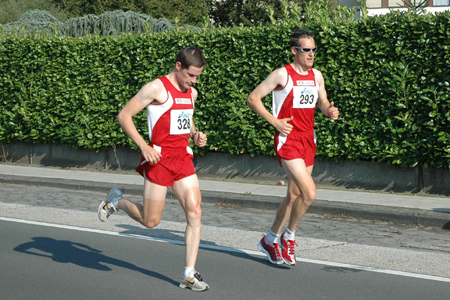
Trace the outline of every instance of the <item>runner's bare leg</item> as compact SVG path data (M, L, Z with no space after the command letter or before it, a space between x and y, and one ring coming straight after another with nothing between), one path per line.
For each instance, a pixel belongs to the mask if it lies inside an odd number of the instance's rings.
M289 178L288 183L288 187L287 194L277 210L276 217L270 230L275 233L279 234L283 227L288 221L290 217L292 206L295 201L298 197L300 193L300 191L297 186L292 179Z
M152 228L158 225L161 219L162 214L164 209L166 193L167 193L167 187L155 184L151 182L144 178L143 205L129 200L123 199L119 200L118 204L120 210L122 210L126 213L133 219L140 223L145 227Z
M199 248L201 232L201 218L202 214L201 203L201 194L197 175L194 174L175 182L173 188L175 194L185 212L187 223L185 234L186 254L186 267L195 267L197 257Z
M287 173L289 178L287 194L280 206L277 212L275 220L271 228L271 231L279 234L285 224L289 221L288 230L295 231L298 224L313 201L316 196L316 190L314 182L311 175L312 174L313 166L306 167L305 163L303 159L296 159L287 161L282 160L282 164Z
M282 160L282 164L288 175L294 181L301 193L297 198L292 206L291 213L288 225L288 230L295 231L298 224L303 217L309 207L313 202L316 197L316 187L313 179L311 175L313 166L306 167L305 163L303 159L296 159L294 160L290 160L288 161Z

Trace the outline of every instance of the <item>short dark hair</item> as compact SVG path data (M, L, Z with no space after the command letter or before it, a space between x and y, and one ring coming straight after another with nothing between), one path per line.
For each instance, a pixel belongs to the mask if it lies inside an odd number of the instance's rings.
M295 31L291 36L290 46L293 47L298 46L296 47L300 47L300 38L314 38L314 37L313 33L309 30L304 28L300 28L296 30Z
M200 68L206 65L206 61L202 50L198 48L194 47L188 47L181 49L178 53L176 57L176 62L180 61L182 68L186 69L192 66Z

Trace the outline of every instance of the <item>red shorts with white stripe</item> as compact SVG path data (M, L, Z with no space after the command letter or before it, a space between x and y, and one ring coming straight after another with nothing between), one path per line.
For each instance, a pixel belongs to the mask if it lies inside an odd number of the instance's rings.
M293 131L287 136L279 134L276 135L274 141L274 145L277 158L281 166L281 159L285 160L302 159L304 160L307 167L314 165L314 160L316 153L315 133L311 130L312 131L304 132Z
M158 163L152 164L146 161L143 156L141 156L140 165L134 169L142 176L145 176L146 179L153 183L163 186L173 186L174 182L195 174L196 173L194 167L192 150L190 147L182 148L163 148L156 146L152 146L157 150L161 152L162 156Z

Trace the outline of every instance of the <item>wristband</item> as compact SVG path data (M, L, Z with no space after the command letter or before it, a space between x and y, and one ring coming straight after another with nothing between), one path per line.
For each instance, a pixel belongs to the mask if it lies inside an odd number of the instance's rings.
M193 141L195 135L198 133L196 132L191 134L190 133L190 137Z

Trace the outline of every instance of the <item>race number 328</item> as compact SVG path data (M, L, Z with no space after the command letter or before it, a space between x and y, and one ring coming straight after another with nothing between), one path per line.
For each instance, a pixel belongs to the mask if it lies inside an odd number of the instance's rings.
M316 88L315 87L295 86L294 85L293 96L293 108L315 108L316 106L318 96L318 92Z
M193 109L187 109L185 110L173 110L171 111L170 122L170 134L172 135L183 134L189 134L192 126L192 123Z
M178 126L177 127L178 130L189 129L191 128L190 119L177 119Z

